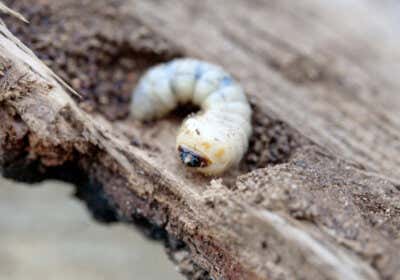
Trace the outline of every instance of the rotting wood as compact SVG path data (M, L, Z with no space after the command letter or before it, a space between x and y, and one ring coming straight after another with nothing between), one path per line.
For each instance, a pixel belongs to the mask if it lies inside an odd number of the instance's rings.
M398 6L383 1L378 4L365 1L332 1L327 2L279 0L271 1L255 1L237 0L228 2L207 0L202 2L173 0L172 1L127 1L125 8L175 42L192 55L219 62L242 81L247 89L266 112L274 112L319 144L346 158L357 162L369 169L400 180L398 171L400 143L400 84L397 78L400 62L400 50L398 16L400 12Z
M277 71L259 65L253 51L237 46L232 40L230 56L221 56L218 48L226 46L226 24L214 19L235 14L235 9L217 9L209 18L199 19L199 26L193 26L193 34L187 34L171 21L163 27L159 23L166 20L169 12L181 24L188 23L195 13L205 15L209 7L218 8L219 2L207 3L200 7L190 3L172 6L164 14L156 13L156 1L137 2L137 9L125 10L131 4L127 1L125 6L112 5L112 10L99 14L96 23L102 22L108 28L94 27L84 40L99 39L118 51L127 49L134 53L139 45L151 38L158 38L156 32L144 37L134 36L142 26L137 18L142 18L154 30L163 32L165 37L179 41L183 47L183 52L218 61L240 77L249 93L256 100L254 121L255 133L249 153L241 167L218 180L212 180L185 170L179 162L174 151L174 138L180 119L174 116L156 123L141 125L123 116L113 119L113 111L102 112L108 119L82 105L82 101L73 100L51 76L34 67L28 67L18 48L3 48L8 39L2 36L0 40L1 90L0 161L5 172L14 164L33 166L46 174L47 169L69 163L76 164L94 180L101 183L107 195L125 217L140 215L166 230L172 236L185 242L190 249L190 258L217 279L398 279L400 274L399 241L400 218L399 189L394 171L395 157L393 147L378 151L390 162L380 168L378 155L367 162L364 155L349 147L331 145L328 141L341 142L328 130L327 119L335 112L328 106L326 84L337 89L331 82L320 81L321 85L310 82L293 84L293 79L277 78ZM67 30L70 22L83 24L88 30L92 28L90 23L84 24L75 1L61 1L65 9L60 9L59 3L45 5L48 13L55 19L60 19ZM154 44L148 46L149 64L168 58L160 49L179 54L174 46L159 39L151 39ZM74 54L90 58L90 54L81 53L66 43L55 48L55 58L48 60L70 82L57 61L57 54L68 54L72 64L79 60ZM271 90L264 90L269 81L274 89L291 89L287 93L298 90L304 92L305 100L296 106L291 96L282 90L275 96ZM317 128L309 141L310 128L307 123L295 123L298 114L310 114ZM278 75L282 73L281 56L274 53L283 48L270 49L263 45L257 49L278 60ZM314 105L307 98L318 94L324 96L318 103L324 110L317 113L305 108ZM267 13L277 12L279 7L289 9L286 1L277 1L271 6L264 6ZM364 92L350 91L347 101L358 110L362 107L355 96ZM116 37L112 24L124 25L124 21L131 23L131 32L125 27ZM345 139L354 141L359 126L351 133L338 127ZM292 37L292 44L301 48L305 36ZM239 36L241 43L245 35L237 25L237 32L229 31L230 36ZM397 138L387 131L381 136L390 143ZM206 48L198 49L194 40L210 42ZM124 74L138 75L143 68L133 68ZM282 8L282 15L288 22L293 14ZM204 20L213 23L213 29L205 30ZM94 4L86 7L82 13L97 9ZM40 31L50 30L58 24L54 22ZM370 112L385 114L391 111L375 109ZM87 59L94 67L108 67ZM342 61L356 67L347 56ZM82 86L83 78L76 82L78 91ZM345 106L342 101L336 100L335 107ZM362 97L365 102L372 102L366 93ZM252 67L237 67L247 61ZM359 145L364 145L368 139L364 135ZM75 31L66 30L66 36L72 36ZM140 55L140 51L133 56L128 64ZM256 5L267 5L262 1L255 1ZM124 15L123 19L117 19L114 15ZM296 124L296 131L287 123ZM248 43L254 39L249 32ZM100 8L106 2L97 1ZM349 156L352 163L342 159ZM289 76L305 72L299 70ZM134 79L126 83L134 86ZM325 149L326 145L337 154ZM268 99L262 100L264 92ZM224 34L218 31L223 26ZM293 117L287 112L292 109ZM101 90L94 89L94 95ZM277 45L284 44L278 39ZM276 113L270 112L272 106Z

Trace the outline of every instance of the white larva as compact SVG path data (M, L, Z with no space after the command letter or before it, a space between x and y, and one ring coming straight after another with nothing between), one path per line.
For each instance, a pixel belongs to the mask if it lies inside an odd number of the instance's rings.
M200 112L185 119L178 133L176 141L176 147L184 164L208 175L218 174L239 163L241 159L247 150L250 136L252 131L251 124L251 109L243 89L222 68L209 63L193 59L176 59L170 62L158 65L150 69L141 79L133 94L131 106L131 112L134 118L141 120L149 120L161 117L165 115L181 104L193 103L201 108Z

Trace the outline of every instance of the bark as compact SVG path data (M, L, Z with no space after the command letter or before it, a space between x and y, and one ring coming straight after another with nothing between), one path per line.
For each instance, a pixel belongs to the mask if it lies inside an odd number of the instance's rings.
M190 278L239 279L400 279L400 177L396 169L399 165L400 100L397 91L400 85L395 76L399 54L393 37L397 32L383 4L373 11L373 2L354 1L350 10L348 4L307 1L252 1L236 0L227 5L221 1L114 1L88 1L84 6L78 0L48 1L5 1L30 21L29 25L6 17L9 28L78 93L79 97L1 25L0 36L0 162L4 174L23 181L29 173L38 178L49 178L56 172L61 179L77 167L93 184L100 184L107 198L123 219L133 220L142 219L166 233L170 256ZM252 101L254 112L254 133L248 153L240 166L219 178L211 178L192 173L180 164L174 146L176 131L183 117L178 114L152 123L141 124L128 117L130 93L141 73L151 65L177 56L196 56L222 65L242 82Z

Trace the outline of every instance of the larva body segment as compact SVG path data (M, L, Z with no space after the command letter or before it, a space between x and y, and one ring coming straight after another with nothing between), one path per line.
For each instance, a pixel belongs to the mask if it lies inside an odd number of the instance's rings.
M150 69L140 80L134 92L131 105L131 112L134 118L141 120L149 120L161 117L170 112L179 104L193 103L201 108L200 112L185 119L177 135L176 146L182 161L185 165L195 168L200 172L209 175L218 174L239 163L247 149L252 130L251 123L251 108L244 92L240 85L227 73L222 68L209 63L193 59L176 59L168 63L161 64Z

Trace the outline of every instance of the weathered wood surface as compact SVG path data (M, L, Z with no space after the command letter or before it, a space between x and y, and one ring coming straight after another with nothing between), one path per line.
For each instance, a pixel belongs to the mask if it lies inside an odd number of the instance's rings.
M31 21L29 28L9 19L10 28L83 96L83 100L74 99L50 76L38 68L26 65L31 59L17 49L7 47L7 38L1 32L0 47L0 116L0 161L6 174L10 175L23 166L44 174L56 166L67 173L71 163L83 170L93 181L100 182L109 198L125 217L142 216L185 243L194 262L216 279L400 279L400 177L396 169L399 164L400 105L398 73L399 52L395 20L382 5L361 1L338 1L333 3L310 1L231 1L228 5L221 1L147 1L87 2L85 6L73 1L6 1ZM248 154L240 167L219 179L206 178L184 169L177 159L173 140L180 120L176 115L152 124L142 125L126 117L129 92L141 71L155 62L176 55L192 55L219 63L240 79L253 102L255 111L254 122L255 134ZM183 267L182 253L172 248L171 256ZM122 83L118 91L112 87Z
M400 146L400 82L397 76L400 71L400 25L398 21L400 14L400 7L394 5L385 8L383 0L381 4L363 1L274 1L252 1L240 0L227 3L222 1L130 1L127 7L144 21L181 45L191 54L219 62L240 78L249 92L257 98L257 104L267 111L275 112L307 136L338 154L358 162L367 168L400 179L398 171Z

